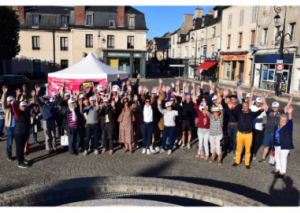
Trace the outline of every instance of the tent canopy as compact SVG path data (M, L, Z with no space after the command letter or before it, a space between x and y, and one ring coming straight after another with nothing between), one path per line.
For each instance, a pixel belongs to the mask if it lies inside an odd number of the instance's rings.
M101 62L91 53L89 53L84 59L72 66L57 72L51 73L48 74L49 77L69 79L106 79L108 83L109 82L113 82L117 81L117 74L121 75L120 76L120 79L123 80L128 78L128 74L127 72L119 71Z

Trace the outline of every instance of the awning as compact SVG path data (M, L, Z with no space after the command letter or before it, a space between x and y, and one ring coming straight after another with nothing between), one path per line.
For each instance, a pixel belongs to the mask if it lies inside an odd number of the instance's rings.
M211 61L207 61L203 63L196 68L198 71L200 69L207 70L211 67L218 63L219 62Z

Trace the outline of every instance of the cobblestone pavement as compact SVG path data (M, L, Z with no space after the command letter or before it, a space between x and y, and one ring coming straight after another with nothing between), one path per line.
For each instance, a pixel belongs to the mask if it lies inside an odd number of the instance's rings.
M78 156L71 155L67 152L60 152L56 154L46 154L44 140L44 136L42 130L38 134L38 140L43 144L33 144L32 135L30 139L30 155L26 157L29 161L30 167L27 169L21 169L17 167L17 161L8 162L6 159L6 138L1 136L0 147L0 193L10 190L36 183L82 177L109 176L135 176L160 177L184 181L224 189L239 194L267 205L299 205L300 175L299 159L300 149L300 124L299 120L300 116L300 107L295 105L295 110L293 114L294 126L294 131L293 136L295 149L291 151L288 160L287 173L285 179L276 179L269 173L275 169L267 163L259 164L258 161L262 154L262 147L260 147L256 160L251 161L251 169L247 170L243 162L235 168L230 165L234 162L232 153L224 157L223 165L219 167L217 163L211 164L195 157L197 150L197 139L193 140L191 149L177 149L170 155L164 154L155 154L147 155L143 154L141 149L135 149L132 155L122 153L122 148L115 144L115 151L113 155L107 153L96 155L92 153L87 156L83 156L81 152ZM152 87L157 81L150 81L146 83ZM175 79L165 79L165 84L168 84ZM15 147L13 144L13 157L15 157ZM285 107L285 102L280 104ZM268 100L269 105L272 100Z

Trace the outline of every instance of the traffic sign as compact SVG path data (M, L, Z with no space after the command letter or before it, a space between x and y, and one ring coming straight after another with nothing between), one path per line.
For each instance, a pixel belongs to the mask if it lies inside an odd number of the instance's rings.
M282 71L283 69L283 64L277 64L276 67L277 72L278 71Z
M276 60L276 64L282 64L283 62L283 60Z
M256 47L251 47L251 51L257 51L258 48Z

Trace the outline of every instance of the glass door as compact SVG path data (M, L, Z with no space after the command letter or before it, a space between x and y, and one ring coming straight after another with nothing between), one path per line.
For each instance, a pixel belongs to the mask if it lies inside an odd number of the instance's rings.
M287 91L288 86L289 72L287 70L283 70L282 77L282 92L286 93Z

